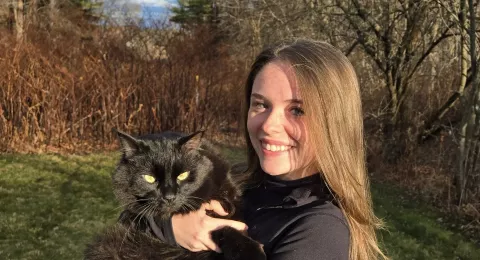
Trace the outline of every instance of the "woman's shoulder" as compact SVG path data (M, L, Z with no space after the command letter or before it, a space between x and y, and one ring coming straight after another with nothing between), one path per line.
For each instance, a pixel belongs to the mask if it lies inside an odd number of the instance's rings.
M324 259L348 259L350 232L345 218L342 212L337 206L329 202L322 205L313 207L299 214L286 225L277 236L274 243L271 245L270 252L272 259L315 259L315 256L321 255L325 257Z
M288 233L294 233L300 230L304 231L305 230L327 232L325 231L330 230L332 234L344 233L349 234L348 222L341 209L331 201L329 201L319 205L312 205L309 207L302 207L302 209L298 209L296 213L284 227L283 231L284 235Z
M284 230L286 234L299 232L312 233L320 232L324 234L338 235L345 234L348 236L349 232L348 223L341 209L339 208L331 202L328 202L321 205L313 207L312 208L299 213L296 218L293 219Z
M310 210L309 210L311 214L308 214L308 218L314 220L319 218L324 219L329 219L330 222L339 222L343 223L348 229L348 224L344 214L343 214L342 210L338 207L334 201L330 201L328 202L323 203L325 204L313 206Z

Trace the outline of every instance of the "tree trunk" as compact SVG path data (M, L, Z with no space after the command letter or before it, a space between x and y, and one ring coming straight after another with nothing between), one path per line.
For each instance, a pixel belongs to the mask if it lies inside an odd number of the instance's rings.
M389 108L389 115L384 122L383 133L384 137L383 158L387 163L396 163L399 158L405 153L407 147L408 139L406 128L408 124L406 116L407 110L405 104L405 93L403 89L408 86L398 86L398 84L404 84L400 81L394 80L390 77L386 77L387 88L388 88L390 97Z
M463 200L464 188L463 184L465 179L465 171L466 151L466 139L468 120L464 119L460 128L459 149L459 169L456 173L455 178L457 199L459 204ZM461 31L461 80L459 90L463 90L465 86L466 82L467 74L467 61L468 55L467 42L466 38L468 33L466 27L467 29L466 14L466 0L461 0L460 5L460 11L459 20Z
M51 0L49 1L48 10L48 22L47 24L48 28L51 28L55 20L58 19L57 16L58 15L57 8L57 0Z
M473 76L473 81L472 85L473 89L474 97L473 105L471 110L475 115L474 130L472 134L472 139L473 147L470 152L472 155L470 159L471 161L471 168L468 174L465 179L465 189L468 189L473 196L477 195L480 188L480 182L479 175L477 171L477 162L478 160L480 147L479 146L480 124L480 98L479 77L476 50L477 49L476 42L477 38L476 33L476 13L475 11L476 5L474 6L473 0L468 0L469 7L470 27L470 41L472 70ZM470 185L466 184L470 179Z
M457 180L456 187L458 205L462 205L468 198L468 192L475 194L478 190L477 182L480 182L477 177L476 170L476 166L479 154L479 144L478 137L480 130L480 109L476 108L480 105L480 97L477 61L476 58L476 26L474 6L472 0L468 0L469 10L470 15L469 34L470 55L473 81L472 86L472 96L467 99L467 104L461 128L459 152L459 169L455 179ZM466 18L466 0L461 0L461 11ZM462 22L466 25L466 19ZM470 180L470 185L467 184Z
M17 40L20 41L22 40L24 33L24 0L16 0L16 4L14 9L15 25L15 29L17 37Z
M11 0L8 5L8 14L7 27L9 31L13 33L15 30L14 25L15 27L15 2L12 0Z
M29 24L33 24L36 25L37 23L37 19L38 1L40 0L30 0L28 1L27 16L27 20ZM27 26L28 28L28 25Z

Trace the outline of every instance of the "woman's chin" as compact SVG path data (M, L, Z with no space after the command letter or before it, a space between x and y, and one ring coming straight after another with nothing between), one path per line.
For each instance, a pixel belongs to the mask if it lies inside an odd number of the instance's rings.
M262 170L266 173L272 176L280 176L287 175L289 171L290 167L282 166L284 165L273 164L269 164L261 163Z

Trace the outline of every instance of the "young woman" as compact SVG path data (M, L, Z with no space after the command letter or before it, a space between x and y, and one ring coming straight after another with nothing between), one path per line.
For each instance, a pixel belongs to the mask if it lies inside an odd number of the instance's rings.
M378 247L375 231L382 224L373 213L368 181L365 169L362 113L358 82L352 65L342 53L326 43L309 40L296 40L291 42L285 42L264 51L258 56L251 69L246 86L244 114L248 152L248 172L256 185L245 193L245 223L208 217L205 210L213 210L219 214L226 214L217 201L206 204L199 211L184 215L175 215L172 219L173 233L176 243L192 251L207 250L219 250L210 238L209 232L227 224L242 231L248 225L249 236L263 244L268 260L348 259L363 260L386 258Z

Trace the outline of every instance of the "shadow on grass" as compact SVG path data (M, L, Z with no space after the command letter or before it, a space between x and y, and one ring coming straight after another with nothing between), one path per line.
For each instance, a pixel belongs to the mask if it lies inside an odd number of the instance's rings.
M111 188L110 174L115 163L112 155L99 155L82 157L76 156L40 155L5 155L0 158L0 254L8 259L81 259L84 246L92 237L96 233L100 231L107 222L114 221L118 214L117 206Z

